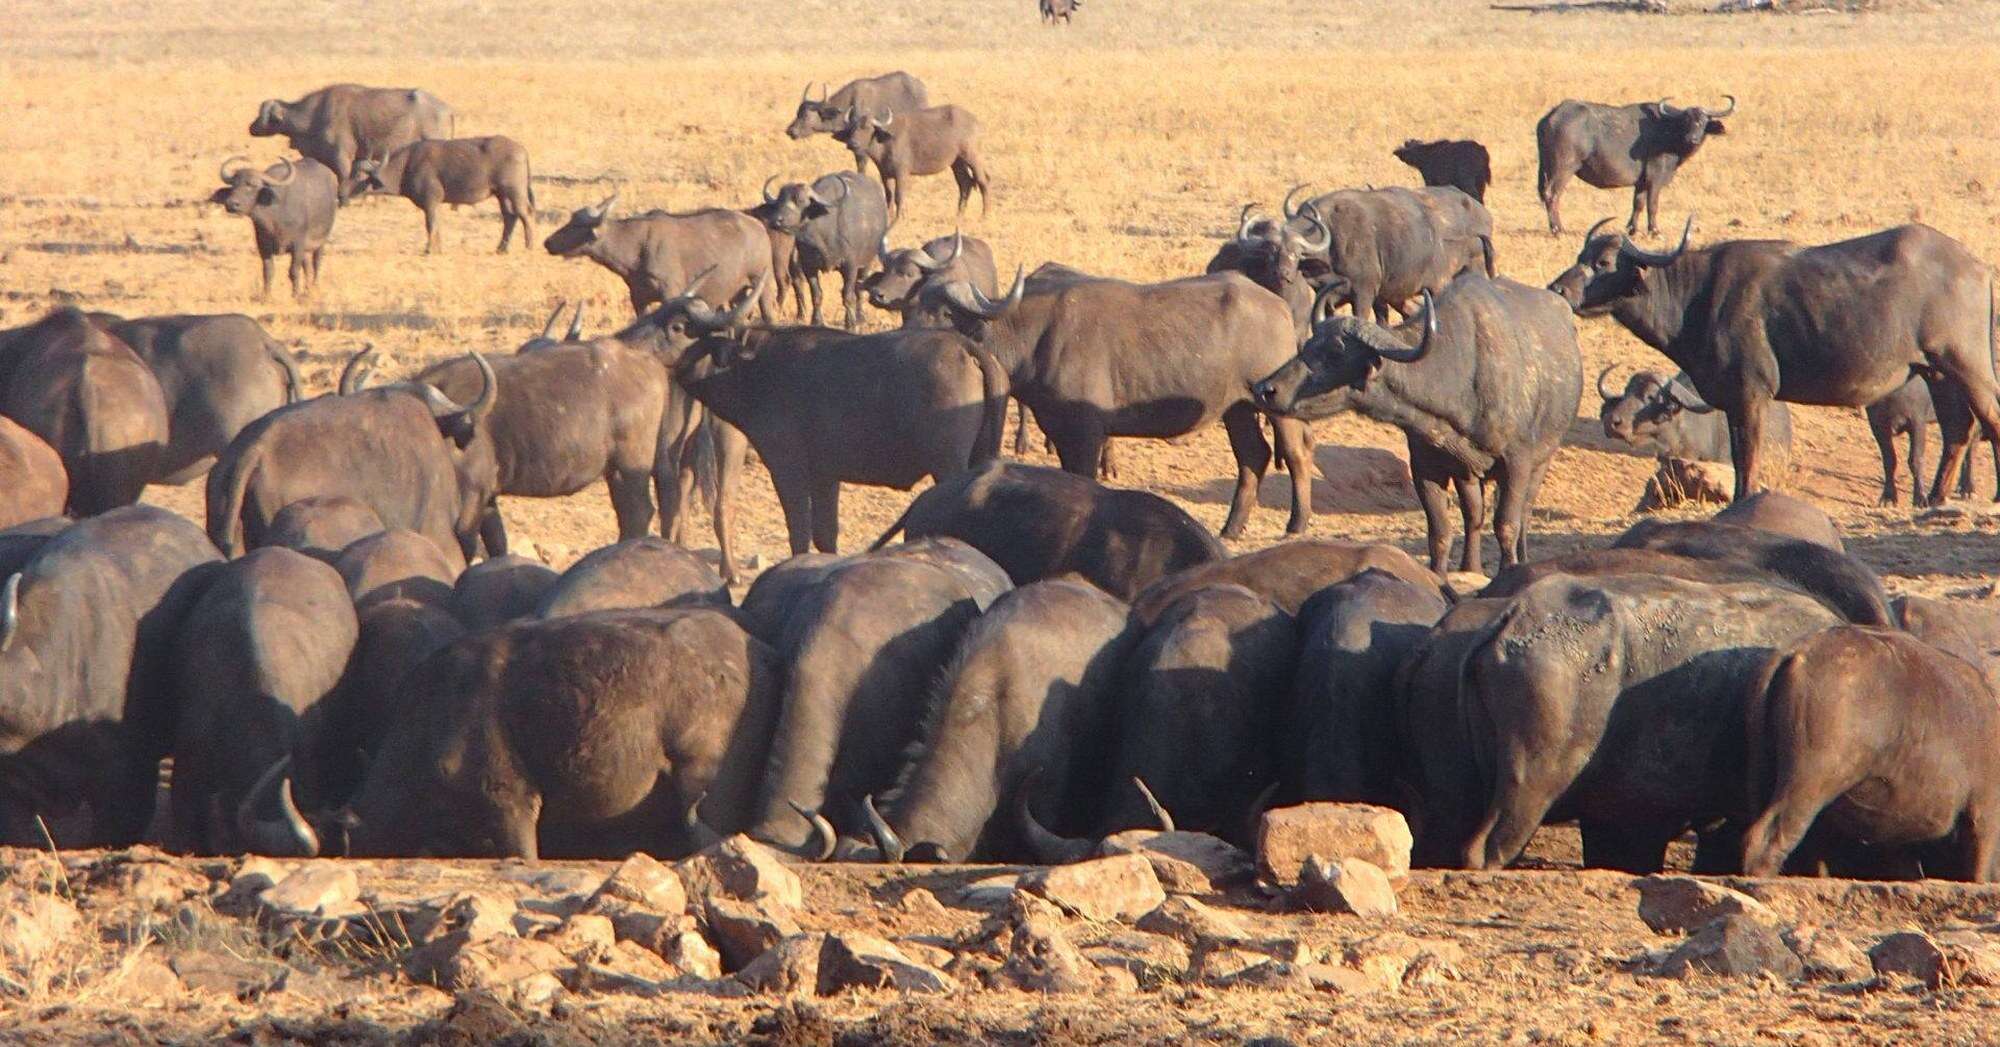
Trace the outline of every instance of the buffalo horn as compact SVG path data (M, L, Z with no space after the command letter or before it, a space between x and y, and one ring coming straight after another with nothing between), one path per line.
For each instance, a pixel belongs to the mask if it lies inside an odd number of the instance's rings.
M811 82L809 79L803 87L800 101L803 102L811 101L810 91L811 87Z
M1254 224L1253 214L1257 205L1253 203L1247 203L1242 208L1239 218L1239 226L1235 236L1235 240L1242 241L1248 240L1251 228Z
M1691 213L1684 226L1683 234L1677 247L1670 253L1653 252L1640 248L1627 237L1621 237L1620 254L1646 268L1657 268L1670 265L1681 257L1688 248L1694 219Z
M1654 105L1662 116L1671 116L1681 111L1676 107L1668 106L1668 102L1671 96L1664 96Z
M1586 233L1585 241L1586 245L1596 238L1598 231L1607 225L1616 221L1615 217L1605 217L1594 223Z
M373 369L374 363L373 357L376 349L372 343L366 343L363 348L354 354L343 368L337 384L337 390L340 395L350 395L361 390Z
M887 131L889 124L893 118L893 114L885 109L881 116L877 117L871 108L868 118L872 125L878 130Z
M1034 784L1040 779L1041 771L1038 767L1021 784L1016 794L1015 809L1018 825L1031 852L1040 864L1067 864L1087 859L1095 850L1095 844L1089 840L1062 837L1043 826L1033 814L1030 801Z
M830 199L821 195L816 185L809 191L812 199L825 207L831 208L836 206L847 198L850 190L846 179L837 177L836 181L841 191L839 196Z
M1606 366L1597 378L1596 389L1601 398L1608 403L1620 399L1619 395L1606 391L1604 380L1614 370L1616 364Z
M0 651L5 651L10 647L19 624L19 591L23 575L17 571L7 579L4 589L0 589Z
M1729 104L1727 109L1709 114L1713 117L1724 117L1733 114L1737 107L1737 101L1735 96L1726 94L1723 96L1728 100Z
M288 771L292 761L289 755L274 762L244 795L236 809L236 827L244 844L259 848L259 853L271 853L285 856L316 857L320 849L320 839L295 805ZM262 821L257 816L258 803L268 794L276 799L282 817L278 822Z
M908 848L876 808L872 795L864 795L863 804L864 812L870 831L885 863L901 864Z
M296 167L289 158L282 158L278 161L286 168L283 177L266 177L266 184L273 187L288 185L296 176Z
M1281 211L1288 220L1297 218L1299 212L1293 207L1293 202L1297 194L1308 187L1308 183L1301 183L1292 187L1287 193L1281 206Z
M878 244L878 258L881 264L886 268L891 260L891 253L889 237L885 229Z
M793 810L811 825L813 832L813 846L802 854L817 862L825 862L833 856L837 846L837 835L830 823L817 809L807 808L793 801L788 801Z
M615 188L613 192L591 210L591 219L600 222L607 217L623 190Z
M565 341L574 342L581 340L585 310L585 303L580 300L575 307L572 319L565 336Z
M497 399L497 377L492 367L482 354L472 350L468 354L481 372L482 380L481 392L474 402L466 407L465 411L471 421L476 424L490 413Z
M296 362L290 353L274 347L270 355L284 372L286 384L285 404L295 403L302 399L303 381Z
M1434 301L1429 290L1425 289L1422 293L1424 320L1424 332L1418 345L1413 348L1400 348L1393 337L1378 339L1379 343L1374 346L1376 352L1383 360L1407 364L1419 361L1428 353L1432 345L1438 326Z
M1330 284L1317 291L1310 315L1312 324L1316 325L1324 320L1337 305L1336 299L1343 292L1343 288L1336 284Z
M229 156L222 162L219 169L219 179L224 182L232 182L234 173L238 168L231 165L249 166L248 157L241 154Z
M1664 399L1692 413L1705 414L1713 412L1715 408L1708 404L1697 395L1692 400L1682 396L1680 390L1683 386L1685 375L1680 375L1669 381L1662 387L1661 394Z
M965 282L956 282L951 287L963 287L971 300L969 311L983 319L991 320L1000 317L1019 304L1024 294L1024 273L1021 267L1017 265L1017 273L1009 292L1000 302L996 303L986 297L977 287ZM957 304L964 305L948 292L948 296Z
M828 100L830 96L830 85L823 81L822 84L822 94L819 102L824 105Z
M779 175L774 173L768 177L764 183L761 191L763 200L766 204L774 202L776 198L770 189L771 184L779 179Z
M1161 830L1167 832L1176 832L1176 827L1171 815L1157 799L1141 777L1134 776L1132 781Z
M553 340L560 316L567 305L567 301L560 301L548 318L540 335L542 340Z
M919 268L928 272L934 272L950 265L959 258L963 248L962 230L955 230L950 253L941 260L932 260L927 250L920 250L913 252L912 259Z
M1317 229L1319 233L1317 240L1308 240L1302 235L1293 232L1307 252L1315 254L1327 250L1331 245L1331 232L1319 215L1316 209L1308 205L1300 211L1311 226Z

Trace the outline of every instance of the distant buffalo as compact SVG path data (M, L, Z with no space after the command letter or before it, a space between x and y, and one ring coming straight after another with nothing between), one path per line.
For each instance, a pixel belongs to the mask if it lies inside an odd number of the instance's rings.
M1736 111L1735 96L1728 96L1728 108L1715 112L1701 107L1676 108L1661 101L1618 106L1572 100L1561 101L1538 122L1536 132L1539 158L1538 189L1553 233L1563 232L1559 198L1572 175L1595 188L1634 187L1632 212L1625 231L1636 234L1640 205L1646 208L1649 232L1657 236L1657 206L1659 193L1709 136L1726 133L1722 119Z
M821 84L821 97L817 101L812 98L812 84L808 81L802 93L794 119L785 131L788 137L797 141L818 133L834 134L843 129L849 109L878 110L897 113L926 108L929 104L926 86L918 79L906 72L896 71L876 77L858 79L829 94L825 84ZM864 163L857 157L857 171Z
M980 160L977 139L981 125L972 113L954 104L899 113L859 108L849 111L845 126L834 136L856 156L858 166L863 159L873 161L888 198L891 221L901 218L906 179L951 171L958 185L957 213L962 216L973 189L980 191L983 215L989 203L988 172Z
M565 224L543 242L549 254L564 258L587 258L624 279L635 315L684 292L696 291L712 305L727 305L739 291L763 280L766 288L758 302L768 323L776 304L775 291L770 290L774 248L762 222L738 210L710 209L679 215L657 210L626 218L609 217L620 193L614 192L598 204L577 209Z
M509 137L494 136L479 138L421 141L402 147L384 159L357 160L354 172L343 181L342 197L380 193L401 195L423 210L427 236L426 255L443 249L437 222L440 205L476 204L490 197L498 202L504 228L497 251L505 253L518 223L524 245L532 243L532 220L535 205L527 149Z
M232 157L222 163L219 176L224 185L210 197L231 214L250 218L262 267L261 295L269 298L278 255L290 255L289 276L294 298L304 298L317 284L324 247L333 225L339 185L332 171L315 160L284 160L261 172L247 163L232 167L241 157Z
M357 159L382 159L399 148L417 140L450 138L456 120L450 106L420 89L371 88L353 84L335 84L309 93L294 102L265 99L248 131L254 136L283 135L299 153L324 165L341 178L351 173Z

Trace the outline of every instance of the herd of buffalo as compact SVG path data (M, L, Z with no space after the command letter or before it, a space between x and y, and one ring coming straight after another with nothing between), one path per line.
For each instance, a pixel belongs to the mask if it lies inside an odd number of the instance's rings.
M1381 803L1405 812L1421 865L1501 868L1549 821L1578 822L1587 865L1649 872L1691 831L1697 870L1995 879L2000 871L2000 617L1978 604L1889 595L1817 508L1767 488L1768 454L1789 454L1788 403L1865 407L1884 456L1884 502L1897 498L1896 435L1907 435L1915 503L1967 490L1974 424L2000 449L1991 271L1955 240L1918 224L1826 246L1743 240L1646 250L1630 239L1675 172L1736 109L1562 102L1537 124L1541 196L1554 232L1566 180L1635 190L1625 231L1592 226L1572 267L1541 288L1500 275L1480 144L1410 141L1395 151L1427 185L1288 194L1275 216L1247 206L1203 275L1140 284L1047 263L1002 287L990 244L959 231L896 249L889 238L913 177L952 172L960 211L990 184L975 118L904 72L803 93L788 135L833 134L857 167L774 187L754 207L612 217L618 194L575 210L544 246L622 277L637 319L587 338L581 306L509 354L468 353L378 384L372 347L348 358L331 393L309 397L290 352L242 315L125 318L63 307L0 338L0 845L124 846L154 833L187 852L552 857L687 852L739 831L811 859L1064 861L1092 853L1102 834L1158 822L1246 843L1266 807L1318 799ZM352 196L388 192L417 203L436 251L440 205L499 201L503 249L536 215L527 150L509 138L453 139L453 110L427 91L338 85L261 107L250 133L285 136L300 155L267 168L226 161L215 200L253 222L267 294L279 255L308 294L336 213ZM1221 422L1238 468L1222 539L1242 536L1273 458L1291 475L1290 535L1309 526L1312 421L1346 411L1401 429L1429 537L1427 564L1394 547L1301 537L1233 557L1207 528L1158 495L1110 487L1113 437L1171 439ZM1608 316L1680 368L1598 385L1605 435L1664 456L1731 461L1736 501L1711 521L1641 522L1606 548L1532 559L1529 509L1585 393L1574 318ZM565 496L606 480L620 538L560 573L509 552L499 498ZM774 483L793 552L735 598L734 497L752 448ZM866 552L838 553L842 484L911 488L934 481ZM147 484L186 483L206 472L206 528L136 501ZM1043 434L1061 469L1002 459L1009 399ZM1489 497L1499 568L1476 593L1448 586L1454 495L1463 524L1459 568L1480 574ZM712 510L721 569L682 547L698 486ZM841 274L843 326L822 326L821 274ZM1922 442L1934 422L1944 448L1925 492ZM863 334L863 300L901 325Z

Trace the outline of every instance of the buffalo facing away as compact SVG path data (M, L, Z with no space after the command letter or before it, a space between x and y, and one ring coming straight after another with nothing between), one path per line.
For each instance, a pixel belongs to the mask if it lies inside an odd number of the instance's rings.
M371 88L353 84L335 84L309 93L296 101L265 99L248 131L254 136L282 135L302 155L325 165L339 178L347 177L358 159L379 159L416 140L450 138L455 120L450 106L421 89Z
M1807 246L1785 241L1728 241L1690 251L1691 218L1679 246L1670 252L1646 252L1618 233L1598 235L1607 218L1589 232L1575 264L1549 284L1582 317L1610 315L1641 340L1680 365L1703 400L1729 417L1736 499L1762 489L1761 458L1766 418L1772 401L1858 407L1878 402L1917 374L1932 384L1934 398L1961 396L1971 409L1944 433L1945 449L1929 500L1942 500L1944 478L1962 466L1975 417L1989 439L2000 439L2000 397L1994 371L1991 270L1956 241L1924 225L1908 225L1829 245Z
M770 322L776 303L775 291L769 290L774 256L771 240L762 222L740 211L712 209L686 214L670 214L660 209L620 220L609 217L619 195L616 191L597 205L576 209L566 223L543 241L548 254L564 258L586 258L615 273L626 282L635 316L676 295L697 290L711 304L720 305L732 300L739 291L764 281L766 288L758 301L765 322Z
M953 104L898 113L856 108L848 113L845 126L834 136L855 155L858 167L864 159L873 162L887 196L891 221L901 218L906 183L909 178L937 174L949 168L958 184L957 213L962 216L973 189L981 194L983 215L989 203L989 176L980 160L978 147L979 121L968 111Z
M927 89L919 79L905 72L897 71L874 77L854 80L829 94L825 84L821 84L821 96L817 101L812 98L812 85L809 81L802 92L794 118L786 130L787 136L796 141L818 134L836 134L844 128L849 111L857 108L866 111L908 112L929 107ZM862 160L857 157L857 170L861 170Z
M303 399L302 381L294 357L253 319L240 314L155 316L128 320L104 313L92 317L128 346L148 365L159 383L169 411L169 438L159 468L164 484L186 483L205 472L230 441L247 425L276 408Z
M504 254L519 223L524 245L532 243L532 220L535 205L527 149L511 138L496 136L479 138L419 141L406 145L382 159L360 159L342 185L343 198L384 192L405 197L423 211L426 231L426 255L443 249L437 218L442 205L476 204L490 197L497 201L504 225L498 251Z
M284 160L260 173L251 165L232 166L242 157L233 157L222 164L219 177L225 184L210 197L230 214L250 218L262 267L262 296L269 298L277 258L280 254L290 255L289 277L294 297L302 298L316 286L325 244L333 226L339 185L331 169L314 160Z
M1613 367L1607 366L1597 378L1596 390L1601 399L1600 420L1606 437L1657 457L1722 462L1731 460L1727 421L1690 389L1684 373L1669 377L1654 371L1637 371L1628 380L1622 393L1613 394L1604 384ZM1782 403L1773 405L1765 438L1768 447L1781 458L1790 458L1792 438L1789 411Z
M1392 152L1396 158L1419 172L1425 186L1442 187L1455 187L1483 204L1485 191L1492 181L1490 158L1487 149L1475 140L1439 140L1426 142L1410 139Z
M68 512L79 518L136 502L146 485L160 479L160 465L170 436L168 406L155 375L129 346L92 318L71 307L63 307L28 327L12 330L0 344L0 414L9 417L56 451L68 476Z
M1634 187L1633 206L1625 231L1636 234L1640 205L1646 207L1649 232L1657 236L1657 204L1660 191L1671 181L1680 166L1692 158L1708 136L1726 133L1722 119L1736 111L1736 98L1728 95L1729 107L1717 112L1700 107L1676 108L1665 101L1617 106L1565 99L1541 118L1536 127L1539 160L1538 193L1546 209L1551 232L1561 234L1560 197L1572 175L1595 188Z

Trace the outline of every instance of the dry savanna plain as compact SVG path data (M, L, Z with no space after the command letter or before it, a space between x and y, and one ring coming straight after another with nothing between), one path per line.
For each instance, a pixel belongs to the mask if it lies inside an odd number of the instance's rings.
M1858 10L1716 15L1676 2L1667 13L1501 10L1473 0L1091 0L1067 28L1039 25L1032 0L449 1L403 5L317 0L251 5L165 0L0 1L0 326L26 323L60 302L129 315L246 311L295 350L315 391L365 342L382 349L390 375L468 350L511 352L559 302L583 302L592 334L630 318L622 284L592 263L553 259L538 244L573 209L621 188L621 209L749 206L769 174L795 179L851 167L841 146L782 135L802 85L903 68L978 116L994 186L990 213L969 212L965 229L992 242L1004 273L1050 261L1143 281L1198 273L1246 201L1274 208L1289 185L1414 184L1389 151L1407 137L1474 137L1492 149L1499 270L1537 286L1571 263L1581 235L1549 236L1535 194L1534 121L1561 98L1740 100L1740 109L1663 194L1663 229L1695 214L1695 237L1831 241L1920 220L2000 263L2000 2L1882 3ZM1103 992L1062 996L996 989L938 997L869 990L793 1001L617 983L548 1000L474 999L411 984L386 947L317 942L227 912L233 864L130 855L6 856L0 888L68 893L85 921L26 975L0 980L0 1042L489 1042L1235 1044L1270 1035L1298 1043L1963 1043L2000 1041L2000 985L1973 945L1932 983L1853 975L1804 981L1649 974L1648 953L1673 946L1636 917L1630 877L1577 871L1574 836L1546 830L1521 871L1410 875L1394 921L1296 914L1249 888L1209 897L1277 951L1361 964L1370 955L1427 956L1378 991L1333 991L1295 980L1220 986L1171 961ZM420 213L400 199L365 200L340 212L315 296L260 301L248 223L206 203L225 156L275 160L282 142L246 134L259 102L339 81L426 87L456 108L459 135L509 134L529 147L536 181L535 248L496 256L499 220L492 203L446 212L442 255L424 256ZM1979 454L1979 497L1944 515L1876 507L1880 463L1859 411L1795 407L1795 455L1784 485L1828 510L1893 591L1985 598L2000 571L1990 458ZM963 886L995 870L828 867L804 870L803 927L942 941L975 936L984 912ZM1867 945L1900 928L1985 935L2000 917L2000 892L1953 886L1744 881L1784 921ZM1401 434L1361 419L1318 422L1314 534L1422 546L1423 524L1409 491L1382 482L1384 454L1403 455ZM1653 463L1605 444L1589 393L1532 514L1537 554L1601 542L1628 526ZM1213 527L1221 524L1234 472L1220 428L1173 443L1121 441L1119 484L1161 492ZM479 885L516 899L610 870L551 864L557 878L502 863L408 863L369 865L362 886L411 898ZM505 501L508 529L558 568L615 537L602 484L566 499ZM766 475L754 465L744 487L738 553L762 567L786 556L785 527ZM1587 374L1665 364L1606 319L1579 324ZM909 493L850 487L841 501L843 547L865 544L902 510ZM951 230L949 178L918 179L893 238L901 246ZM1628 208L1629 194L1572 185L1564 204L1572 230ZM1240 550L1280 538L1287 484L1274 474ZM1131 928L1075 920L1077 945L1116 952ZM200 518L200 483L148 491L147 499Z

